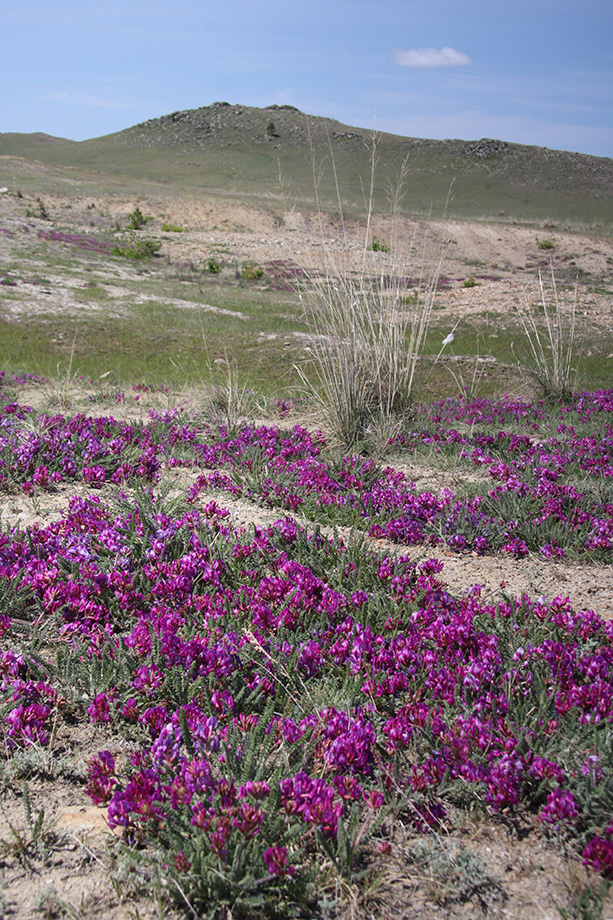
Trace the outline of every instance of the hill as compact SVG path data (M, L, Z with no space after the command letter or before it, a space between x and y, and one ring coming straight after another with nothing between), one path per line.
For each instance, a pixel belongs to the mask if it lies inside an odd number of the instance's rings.
M350 212L363 211L372 151L372 133L331 119L306 115L293 107L273 105L262 109L219 102L202 108L174 112L114 134L79 142L37 134L0 134L0 157L17 157L51 167L101 173L117 180L150 181L189 193L221 194L256 199L287 195L290 202L306 203L314 200L314 165L320 198L325 205L336 204L332 159L339 177L344 207ZM377 138L377 172L374 206L384 210L388 205L389 189L396 183L403 163L408 159L409 177L402 206L406 213L464 218L504 218L530 222L551 221L610 229L613 194L613 159L487 139L471 141L418 139L382 133Z

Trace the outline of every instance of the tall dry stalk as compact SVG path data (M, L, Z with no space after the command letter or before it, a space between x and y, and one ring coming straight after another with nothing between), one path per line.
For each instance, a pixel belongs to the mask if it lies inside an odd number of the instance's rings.
M414 238L403 253L398 230L400 205L408 175L408 163L403 163L398 179L389 196L391 211L389 254L374 252L370 243L376 163L376 136L372 133L371 170L365 225L365 237L361 248L352 244L347 232L335 162L331 155L339 210L341 234L340 246L333 250L323 234L323 215L318 195L318 176L314 175L321 234L322 265L310 273L310 283L301 295L312 334L312 367L310 376L298 369L319 409L323 424L334 442L343 450L354 450L387 430L391 433L400 418L409 411L414 398L419 363L428 331L445 248L440 246L434 262L427 267L424 245L417 259L410 259L407 253L416 248Z
M521 368L536 384L544 398L548 400L567 400L572 396L577 374L574 366L576 339L577 299L577 284L570 300L560 298L552 264L551 269L551 296L547 296L542 276L539 271L540 300L538 306L543 310L540 322L533 306L526 301L519 317L528 343L527 356L518 362Z

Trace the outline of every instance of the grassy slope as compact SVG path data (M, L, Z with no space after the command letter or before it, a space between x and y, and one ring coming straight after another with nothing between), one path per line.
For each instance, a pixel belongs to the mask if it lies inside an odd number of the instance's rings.
M313 162L317 168L333 155L342 184L344 203L349 212L364 210L364 186L370 171L370 132L347 127L333 120L306 116L294 110L217 105L164 116L112 135L76 143L43 135L0 134L0 155L19 156L48 165L101 172L105 175L172 185L175 190L230 193L261 198L280 193L279 170L293 202L314 200ZM449 216L475 218L504 216L530 222L547 220L610 229L613 182L613 160L496 141L432 141L381 134L378 143L377 207L386 207L387 190L408 156L411 177L403 207L410 213L441 215L446 209ZM335 203L336 195L332 170L325 170L318 189L324 202ZM275 134L268 134L271 121Z

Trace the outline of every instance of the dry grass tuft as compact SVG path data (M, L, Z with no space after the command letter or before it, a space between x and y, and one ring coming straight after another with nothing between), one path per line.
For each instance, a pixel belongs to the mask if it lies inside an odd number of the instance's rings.
M576 384L577 372L573 365L575 360L577 304L577 285L571 298L562 298L559 294L552 265L550 291L548 296L542 276L539 272L540 299L536 307L526 301L519 317L528 342L527 355L518 362L521 369L530 377L544 399L554 401L559 400L566 401L571 398Z
M401 245L398 232L398 214L408 173L407 163L403 163L397 183L390 193L391 219L390 245L384 250L373 248L371 239L372 205L376 159L376 135L373 135L371 179L363 246L356 252L348 237L342 213L340 190L338 196L341 224L341 247L333 252L322 237L323 265L310 273L310 285L301 295L308 323L313 334L311 378L298 369L319 411L323 425L334 443L343 450L367 449L392 434L400 418L410 411L414 398L420 360L429 327L445 249L442 243L435 260L428 265L423 245ZM408 254L415 249L422 254L413 258ZM308 378L316 382L309 386Z

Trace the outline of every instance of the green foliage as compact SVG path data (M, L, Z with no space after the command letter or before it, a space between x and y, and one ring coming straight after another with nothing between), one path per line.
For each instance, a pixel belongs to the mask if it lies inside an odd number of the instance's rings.
M386 243L374 237L368 248L374 252L390 252L390 246Z
M553 240L549 239L542 240L537 240L537 245L539 249L544 250L551 250L555 248L555 244Z
M157 255L162 246L161 242L150 239L137 239L133 237L126 244L122 245L117 245L113 248L112 253L135 261L150 259Z
M572 898L570 905L566 908L558 908L562 920L605 920L604 910L609 892L611 888L611 880L603 879L596 888L587 884L579 894Z
M254 263L245 263L242 268L240 275L243 281L253 281L262 279L264 275L264 271L262 267Z
M164 222L161 225L161 231L166 232L179 233L184 231L184 227Z
M471 275L466 279L464 280L463 285L464 288L473 288L480 285L480 283L476 281L475 276Z
M219 274L221 270L221 263L212 257L208 257L207 264L205 271L210 274Z
M368 869L362 869L360 865L361 850L366 847L383 820L384 816L382 811L374 819L372 812L367 812L365 816L363 810L355 801L351 807L350 813L346 818L340 817L338 821L337 834L335 839L329 839L317 831L317 843L324 854L331 862L338 877L348 883L364 879L368 873Z
M280 781L286 770L283 754L275 743L274 733L267 733L266 726L275 711L271 703L257 725L249 733L243 733L235 726L229 726L223 751L224 773L237 787L247 782L267 781L271 791L261 809L262 822L256 835L250 836L233 831L226 842L228 852L222 861L211 849L207 836L194 824L192 807L179 802L173 812L173 820L160 825L150 840L150 851L142 856L138 851L125 849L126 858L137 865L142 862L150 867L153 861L157 885L167 890L182 908L187 908L195 915L216 920L230 916L244 920L254 917L277 917L293 913L312 898L313 871L301 869L293 876L274 876L269 873L263 858L265 848L276 845L285 846L291 858L300 853L304 830L300 817L288 821L279 805ZM208 803L215 821L224 822L223 809L217 793Z
M137 231L142 229L151 218L145 217L139 207L140 206L136 206L133 211L128 214L128 221L127 225L128 229Z

